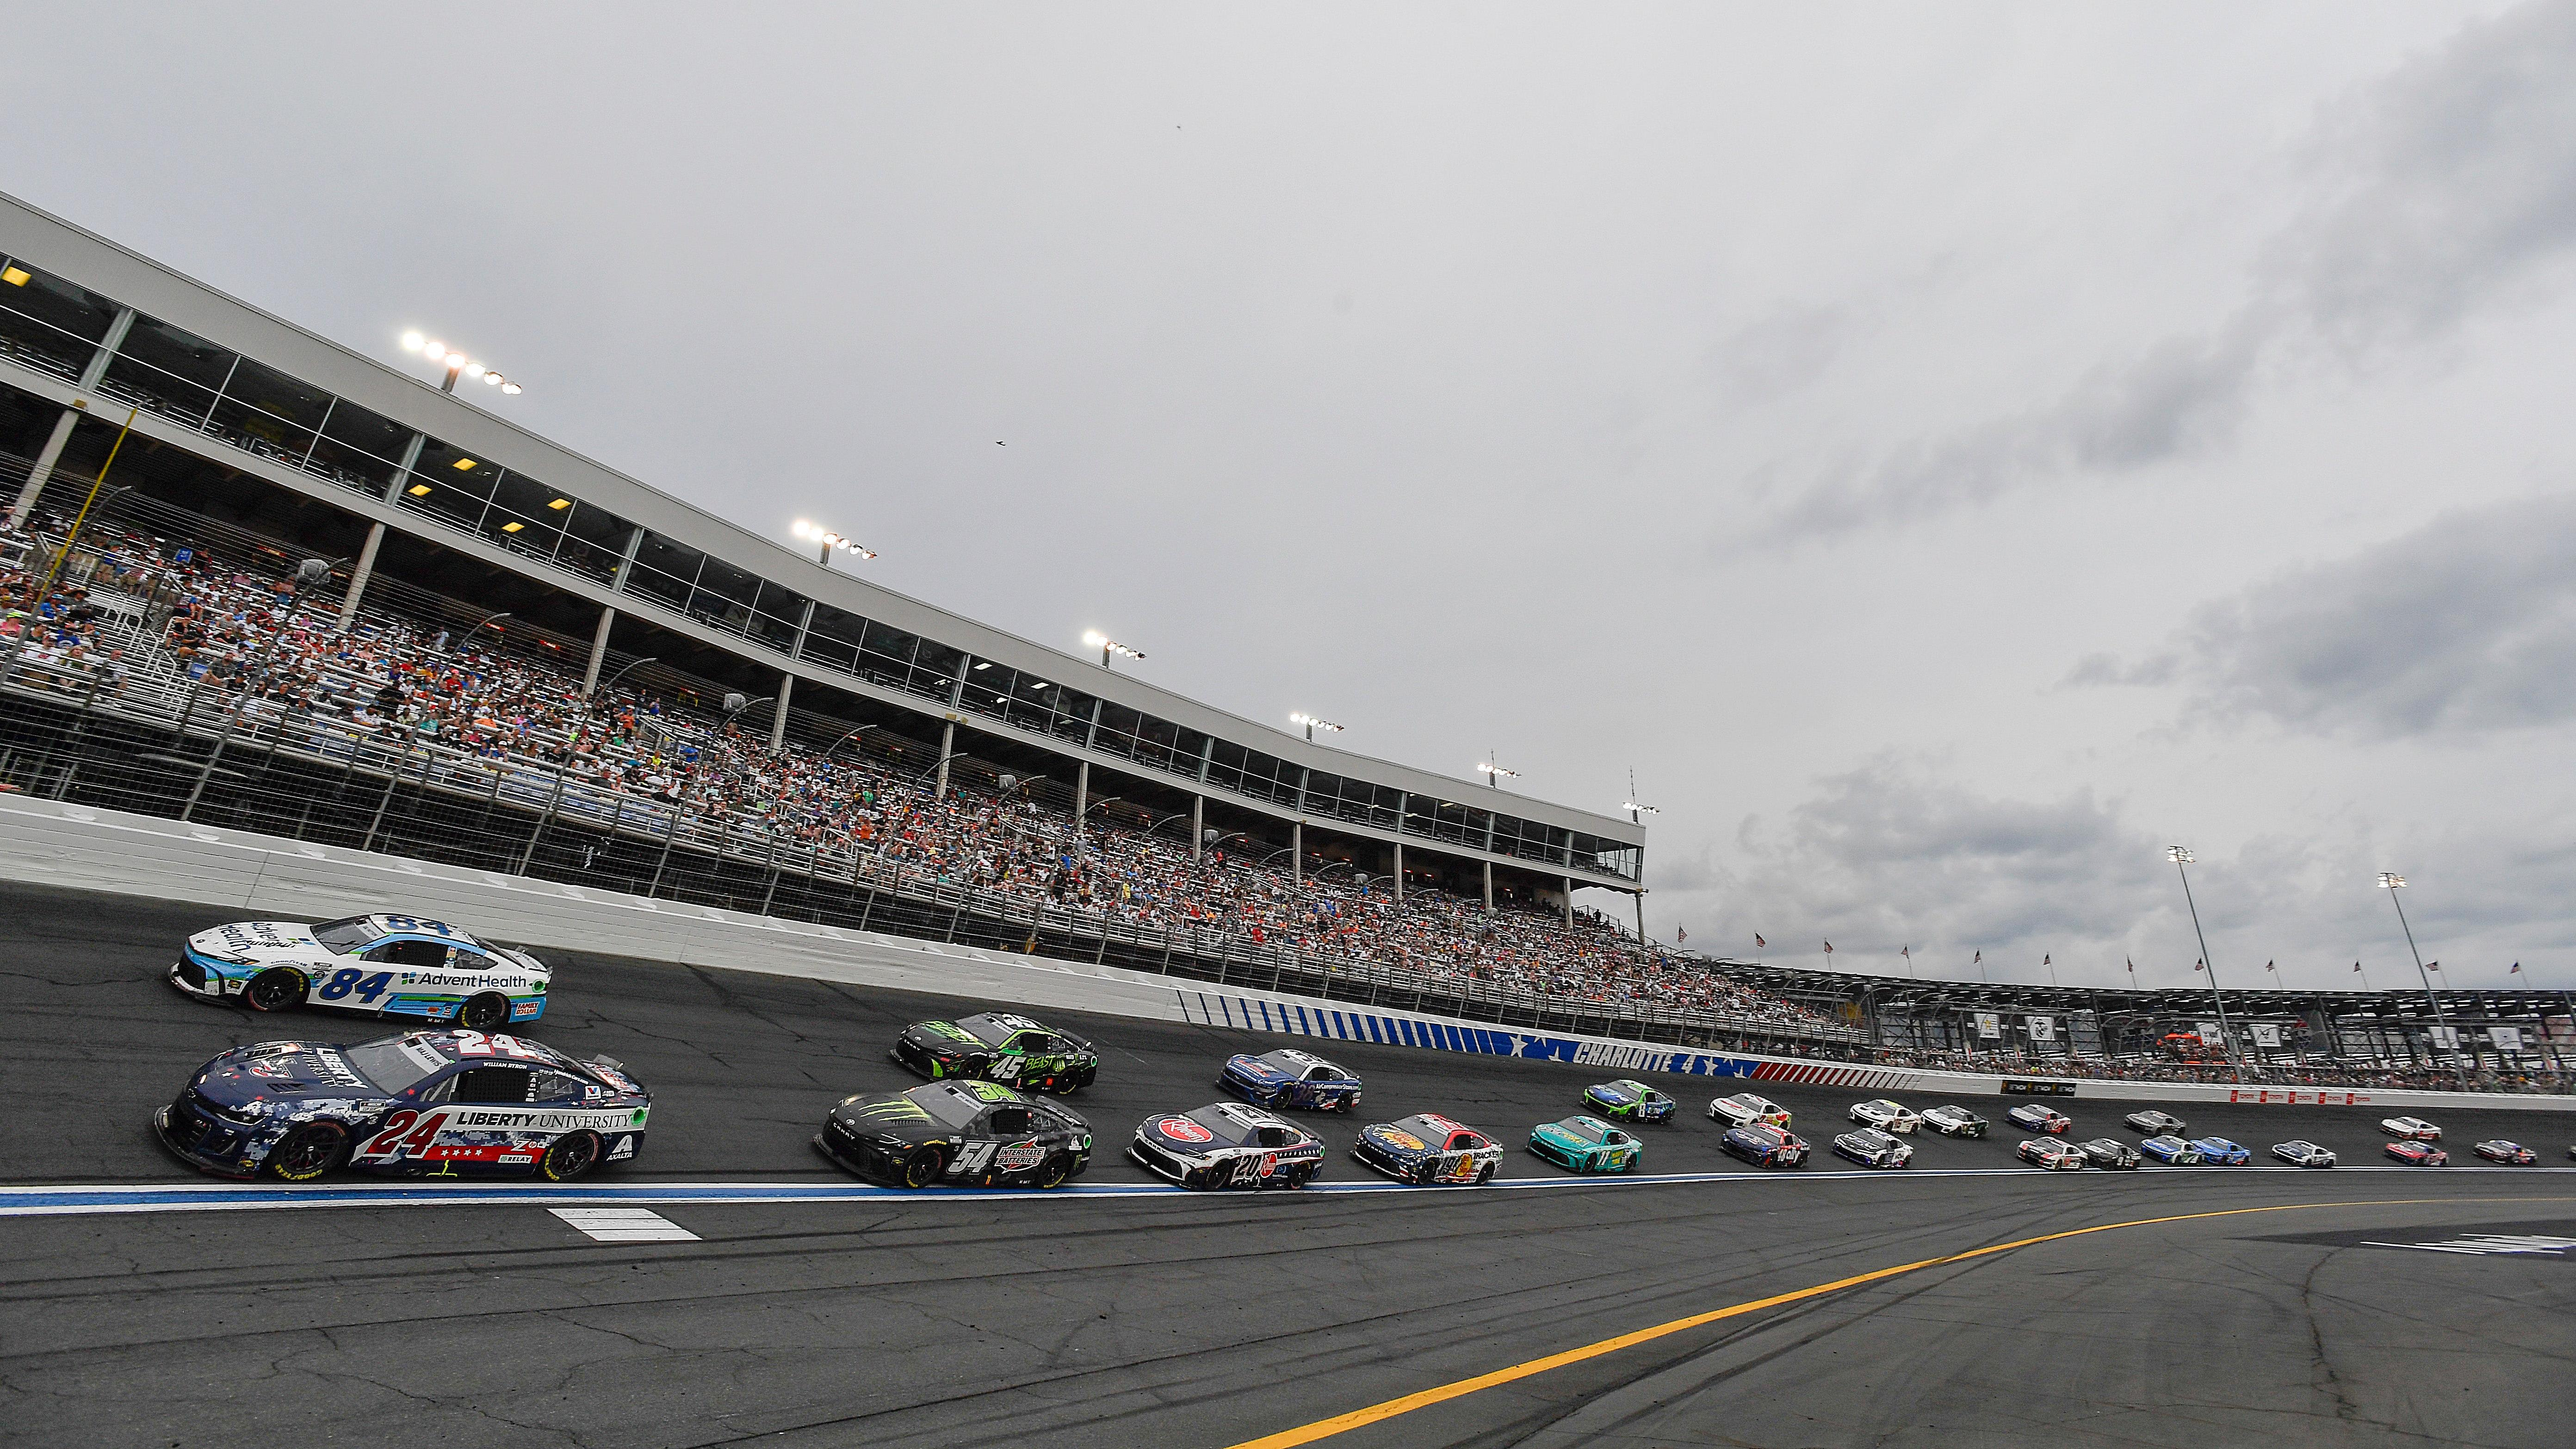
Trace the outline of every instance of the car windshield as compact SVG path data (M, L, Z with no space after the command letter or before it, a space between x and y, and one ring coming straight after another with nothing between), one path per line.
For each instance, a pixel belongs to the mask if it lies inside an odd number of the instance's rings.
M988 1015L974 1015L957 1020L954 1024L974 1037L985 1045L998 1047L1004 1045L1018 1028L1001 1026Z
M342 1056L360 1074L389 1094L405 1091L446 1064L448 1058L416 1037L404 1036L384 1039L343 1049Z
M372 943L383 934L376 929L370 917L356 916L324 923L313 928L313 934L322 945L336 954L349 954Z
M971 1126L989 1104L960 1092L949 1084L935 1084L913 1089L903 1095L927 1111L942 1126L954 1129L962 1129Z
M1246 1138L1246 1127L1227 1112L1226 1107L1230 1104L1214 1104L1185 1114L1187 1119L1213 1132L1220 1141L1240 1145Z

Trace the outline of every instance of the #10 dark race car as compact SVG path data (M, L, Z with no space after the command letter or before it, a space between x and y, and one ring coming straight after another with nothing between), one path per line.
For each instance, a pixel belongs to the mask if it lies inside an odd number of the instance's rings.
M1501 1152L1500 1146L1484 1134L1436 1114L1421 1114L1392 1123L1378 1124L1363 1129L1350 1155L1364 1166L1402 1182L1418 1184L1483 1184L1496 1173Z
M2071 1119L2049 1107L2034 1103L2027 1103L2010 1108L2005 1115L2012 1124L2030 1132L2058 1135L2064 1135L2071 1125Z
M471 1030L420 1031L352 1046L286 1040L236 1048L208 1061L172 1103L156 1110L152 1121L162 1144L196 1168L229 1176L311 1181L341 1164L408 1175L532 1175L559 1181L579 1176L600 1162L632 1159L645 1133L651 1098L610 1059L576 1061L537 1042Z
M1756 1166L1768 1168L1793 1168L1805 1163L1809 1150L1806 1142L1784 1128L1758 1122L1729 1130L1721 1136L1721 1149Z
M2530 1165L2536 1163L2537 1155L2534 1150L2509 1140L2493 1139L2474 1144L2472 1150L2481 1158L2508 1165Z
M1348 1112L1360 1102L1363 1084L1355 1074L1316 1055L1298 1049L1281 1049L1257 1055L1239 1054L1228 1059L1216 1085L1274 1111L1292 1108Z
M1038 1092L1069 1093L1093 1083L1099 1058L1089 1042L1017 1015L989 1012L964 1017L955 1022L933 1021L908 1026L889 1053L900 1065L931 1079L968 1078L986 1080Z
M913 1189L936 1185L1052 1188L1087 1169L1092 1142L1087 1122L1069 1108L1032 1098L997 1083L971 1080L936 1082L899 1093L849 1096L835 1105L812 1145L827 1157L863 1177Z
M2142 1158L2140 1152L2115 1139L2105 1137L2082 1142L2077 1147L2091 1166L2108 1170L2133 1170L2140 1166Z
M1211 1104L1186 1114L1161 1114L1147 1118L1138 1128L1127 1155L1156 1176L1191 1189L1301 1189L1321 1171L1323 1142L1304 1128L1261 1109L1230 1101Z

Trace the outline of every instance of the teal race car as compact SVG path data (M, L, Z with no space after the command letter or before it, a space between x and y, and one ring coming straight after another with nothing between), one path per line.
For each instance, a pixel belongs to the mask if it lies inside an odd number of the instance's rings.
M1674 1099L1640 1082L1623 1079L1587 1087L1583 1094L1586 1106L1603 1117L1614 1120L1659 1123L1667 1121L1677 1105Z
M1580 1115L1534 1128L1527 1143L1533 1154L1579 1173L1616 1173L1630 1171L1642 1161L1642 1144L1630 1134L1597 1117Z

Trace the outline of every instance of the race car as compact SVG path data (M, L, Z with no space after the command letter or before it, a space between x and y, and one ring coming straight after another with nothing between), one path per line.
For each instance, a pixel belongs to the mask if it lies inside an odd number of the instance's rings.
M2181 1136L2187 1132L2187 1124L2181 1119L2169 1113L2158 1110L2148 1109L2128 1114L2124 1120L2129 1127L2149 1136L2162 1135Z
M1990 1125L1986 1119L1964 1107L1953 1104L1945 1104L1926 1109L1920 1115L1922 1122L1937 1132L1954 1137L1981 1138L1987 1135Z
M1093 1083L1099 1060L1090 1043L1014 1014L988 1012L949 1021L931 1021L908 1026L889 1053L897 1063L930 1079L974 1078L1041 1092L1070 1093Z
M2006 1114L2008 1121L2027 1131L2047 1134L2064 1135L2071 1125L2071 1119L2049 1107L2034 1103L2026 1103L2010 1109Z
M2050 1138L2023 1140L2015 1150L2021 1159L2046 1170L2070 1171L2083 1169L2087 1164L2086 1154L2072 1144Z
M2494 1139L2473 1144L2473 1150L2478 1156L2487 1160L2510 1165L2531 1165L2537 1162L2537 1154L2531 1149L2508 1140Z
M2133 1170L2139 1167L2142 1160L2140 1152L2115 1139L2106 1137L2089 1140L2077 1145L2091 1167L2114 1170Z
M1260 1108L1226 1100L1183 1114L1157 1114L1140 1123L1127 1155L1147 1171L1188 1189L1300 1189L1321 1171L1324 1150L1321 1139L1305 1129Z
M1873 1169L1890 1169L1907 1167L1913 1154L1912 1146L1877 1128L1866 1127L1837 1136L1832 1144L1837 1155Z
M1585 1103L1607 1119L1663 1124L1678 1106L1675 1100L1651 1087L1633 1080L1622 1079L1588 1086L1583 1093Z
M1711 1119L1736 1127L1762 1124L1786 1129L1790 1125L1791 1113L1764 1098L1748 1092L1713 1100L1707 1111Z
M2447 1153L2419 1140L2411 1139L2386 1143L2383 1154L2405 1165L2440 1167L2447 1165Z
M1721 1147L1727 1152L1756 1166L1770 1168L1792 1168L1803 1164L1809 1153L1808 1144L1785 1128L1760 1122L1729 1129L1721 1138Z
M1527 1144L1532 1154L1578 1172L1614 1173L1630 1171L1642 1161L1642 1146L1634 1136L1602 1119L1587 1115L1579 1115L1533 1128Z
M1919 1114L1890 1099L1874 1099L1852 1105L1848 1113L1850 1120L1863 1126L1895 1134L1912 1134L1924 1119Z
M167 978L174 987L203 1000L237 999L256 1011L276 1011L300 1004L373 1015L422 1017L489 1033L538 1019L545 1010L551 970L526 952L483 943L457 927L435 920L396 914L369 914L314 925L260 920L220 926L189 936Z
M2271 1154L2281 1160L2303 1168L2333 1168L2337 1160L2334 1153L2305 1140L2295 1140L2273 1145Z
M1274 1111L1290 1108L1348 1112L1361 1100L1362 1084L1357 1075L1316 1055L1295 1049L1281 1049L1258 1055L1238 1054L1228 1058L1218 1081L1219 1087Z
M835 1103L812 1144L823 1156L861 1177L912 1189L937 1185L1053 1188L1087 1169L1093 1139L1087 1121L1067 1107L1034 1099L1002 1084L978 1080L939 1081L892 1094L854 1094Z
M1392 1123L1375 1124L1362 1130L1350 1153L1354 1160L1395 1180L1418 1185L1455 1184L1479 1185L1491 1179L1497 1170L1502 1148L1488 1136L1437 1114L1420 1114Z
M2192 1140L2191 1146L2200 1154L2203 1163L2229 1165L2247 1165L2250 1161L2250 1150L2228 1139L2212 1136Z
M172 1103L156 1109L151 1120L161 1143L185 1162L213 1174L309 1182L342 1165L407 1175L579 1177L603 1161L626 1161L639 1151L649 1116L650 1096L610 1058L578 1061L532 1040L468 1030L416 1031L354 1046L283 1040L236 1048L207 1061Z
M2396 1117L2384 1120L2379 1125L2383 1131L2401 1139L2424 1141L2439 1141L2442 1135L2441 1128L2420 1118L2408 1117Z
M2204 1160L2197 1148L2178 1135L2166 1134L2145 1139L2140 1145L2140 1153L2167 1165L2198 1165Z

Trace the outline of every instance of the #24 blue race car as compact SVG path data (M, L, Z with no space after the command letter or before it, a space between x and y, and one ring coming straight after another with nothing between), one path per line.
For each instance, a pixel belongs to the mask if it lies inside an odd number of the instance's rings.
M1363 1083L1353 1073L1316 1055L1298 1049L1281 1049L1258 1055L1240 1054L1228 1058L1217 1085L1255 1104L1275 1111L1289 1108L1349 1112L1361 1101Z
M2225 1165L2245 1165L2250 1162L2251 1154L2249 1149L2228 1139L2212 1136L2193 1140L2191 1145L2200 1155L2202 1162Z
M552 972L528 953L483 943L461 929L438 920L380 912L315 925L276 921L251 921L219 926L188 937L167 977L173 986L199 999L239 1001L256 1011L278 1011L297 1004L383 1016L410 1016L453 1022L485 1033L539 1019L544 1011Z
M602 1162L632 1159L645 1136L650 1095L605 1057L578 1062L537 1042L468 1030L419 1031L353 1046L284 1040L232 1049L210 1060L151 1121L163 1145L192 1166L219 1175L310 1181L343 1164L402 1174L533 1175L556 1181L576 1177Z

